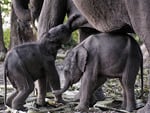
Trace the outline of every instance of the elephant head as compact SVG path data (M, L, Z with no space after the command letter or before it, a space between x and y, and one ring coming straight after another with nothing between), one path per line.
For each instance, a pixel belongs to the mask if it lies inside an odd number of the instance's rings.
M60 25L59 25L50 29L48 32L48 37L51 42L57 42L64 43L68 42L71 38L70 39L72 31L70 30L67 24L62 24Z
M79 46L70 51L65 58L64 63L64 67L63 71L64 71L65 82L64 86L61 90L55 91L54 90L54 94L58 95L61 94L66 91L69 87L69 86L73 85L73 84L78 82L82 76L86 68L87 60L87 58L88 54L86 49L81 45L82 46Z
M71 33L67 26L63 24L59 25L50 29L48 32L49 33L44 33L42 37L44 38L39 38L42 40L39 40L40 46L41 51L43 55L49 56L50 55L54 55L56 58L56 56L58 49L62 48L61 47L61 44L68 41L70 39L71 35Z
M71 33L78 28L75 27L77 26L72 26L72 25L75 19L76 20L77 19L79 15L75 15L71 16L65 24L61 24L55 27L51 28L48 32L46 37L49 38L49 41L58 43L62 43L60 44L68 42L71 38Z
M57 51L61 46L62 43L64 43L68 42L71 38L72 29L71 25L74 18L75 17L71 18L64 24L61 24L55 27L51 28L48 32L47 34L47 32L42 34L44 35L41 37L44 37L39 39L42 39L38 41L40 41L40 45L41 51L44 55L48 56L53 54L55 57L57 53Z

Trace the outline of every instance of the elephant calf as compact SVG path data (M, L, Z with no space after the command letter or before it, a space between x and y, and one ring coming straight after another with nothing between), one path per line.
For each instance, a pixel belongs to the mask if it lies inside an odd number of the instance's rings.
M61 46L61 43L69 39L72 31L70 29L71 20L64 24L60 25L49 30L49 32L45 34L44 38L36 42L24 44L16 47L10 50L6 57L4 67L5 88L7 88L6 76L9 79L12 85L15 89L15 91L6 99L6 93L5 96L5 104L8 106L18 110L23 110L25 109L23 105L24 105L26 99L33 90L34 88L34 81L38 79L38 93L37 104L43 105L45 104L46 86L46 79L50 81L50 86L51 86L53 90L60 90L60 82L58 74L55 66L55 62L57 51ZM58 102L63 102L62 98L60 93L60 95L56 95L56 98Z
M134 110L136 107L136 105L134 93L134 86L136 78L136 76L138 73L139 68L141 65L141 79L143 85L143 59L141 51L139 46L135 40L130 36L126 34L108 33L103 33L99 34L93 35L90 36L70 51L67 55L64 61L64 75L66 80L65 83L64 87L60 90L53 92L57 95L59 95L64 92L69 88L69 86L79 81L82 76L81 87L80 98L80 102L78 106L75 108L81 111L85 111L89 108L90 99L94 91L103 84L107 79L108 78L119 78L120 81L123 88L123 102L122 107L127 110L130 111Z

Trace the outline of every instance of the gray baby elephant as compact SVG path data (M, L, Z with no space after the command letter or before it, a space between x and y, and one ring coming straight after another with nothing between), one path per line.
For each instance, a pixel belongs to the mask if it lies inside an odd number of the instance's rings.
M73 84L79 81L82 76L81 87L80 103L76 108L77 110L84 111L88 110L90 99L94 91L103 84L107 79L108 78L119 78L120 81L123 88L123 102L122 107L127 110L130 111L134 110L136 107L135 97L134 92L134 86L137 74L138 74L139 67L141 66L141 81L143 85L143 57L139 46L135 40L130 36L126 34L108 33L103 33L99 34L93 35L90 36L70 51L67 55L64 61L64 68L65 84L64 86L61 90L53 92L57 95L59 95L64 92ZM142 84L142 88L141 92L143 90L143 86Z
M55 66L55 62L57 51L61 46L61 43L69 39L72 31L70 29L71 19L68 23L60 25L49 30L49 32L45 34L44 38L36 42L24 44L16 47L10 50L7 55L5 61L4 68L5 88L7 88L6 76L9 79L12 85L15 89L15 91L6 99L6 93L5 96L5 104L8 106L18 110L25 110L24 105L26 99L33 90L34 88L34 81L38 80L38 91L37 104L42 105L46 104L45 103L46 89L46 80L49 80L51 86L53 90L60 90L60 82L58 74ZM63 102L61 94L60 95L56 95L56 98L58 102Z

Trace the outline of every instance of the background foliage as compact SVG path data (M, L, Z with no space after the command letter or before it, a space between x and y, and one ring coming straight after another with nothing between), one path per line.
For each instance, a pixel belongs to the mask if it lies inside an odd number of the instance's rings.
M1 2L0 0L2 14L3 28L3 33L4 31L3 35L4 33L4 38L5 46L8 48L10 41L10 15L11 5L10 0L2 0Z

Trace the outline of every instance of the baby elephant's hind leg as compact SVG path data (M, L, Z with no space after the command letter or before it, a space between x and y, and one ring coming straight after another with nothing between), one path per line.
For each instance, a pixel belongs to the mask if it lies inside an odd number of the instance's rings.
M11 95L10 94L6 100L6 104L8 107L12 107L12 102L13 100L16 96L18 92L15 84L15 80L13 76L8 76L9 79L12 85L15 89Z
M126 110L128 111L132 111L136 109L136 103L134 91L134 87L137 74L138 74L139 66L140 65L138 60L136 58L132 59L129 57L129 58L126 65L125 70L123 73L122 79L122 83L124 90L125 96L127 96L123 99L127 99L123 101L126 101Z
M6 105L9 107L12 107L12 101L16 96L18 92L16 89L7 99L6 101Z
M12 108L19 110L25 110L25 107L22 106L26 103L25 102L26 99L33 90L34 88L34 82L30 76L31 75L25 75L24 73L24 75L17 73L15 77L16 78L15 81L18 92L18 93L14 99L13 98L12 104Z

